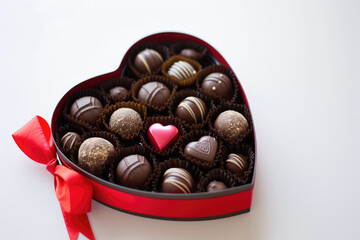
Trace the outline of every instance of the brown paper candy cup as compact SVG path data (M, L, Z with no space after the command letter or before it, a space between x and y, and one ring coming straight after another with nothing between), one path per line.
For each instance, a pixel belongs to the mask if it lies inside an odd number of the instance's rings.
M194 84L196 79L200 72L202 67L201 66L197 61L181 56L177 55L172 57L163 64L162 69L162 74L173 81L175 83L181 87L188 87ZM192 65L196 71L196 73L193 77L182 80L179 80L179 79L175 77L170 75L167 73L170 67L177 61L185 61Z
M64 135L69 132L74 132L80 135L80 136L84 134L86 130L82 127L79 125L72 123L68 123L57 129L55 135L55 140L62 152L67 156L71 153L75 146L76 145L74 145L72 149L67 149L63 147L61 140Z
M172 56L176 55L180 55L180 52L184 49L192 49L196 51L200 55L195 59L194 57L194 60L198 61L202 59L206 54L207 52L207 48L204 46L198 43L191 41L181 41L174 43L171 47L171 48L170 52Z
M131 95L131 90L132 86L135 82L135 80L131 78L125 77L117 77L106 81L100 85L100 88L103 94L107 96L111 103L114 103L122 101L126 101L130 99ZM122 99L115 97L110 96L109 92L113 87L117 87L118 86L123 87L127 89L129 91L124 99Z
M205 175L201 182L199 184L200 191L205 192L207 192L207 185L211 182L215 180L221 182L222 182L228 187L226 188L231 188L235 186L236 184L236 178L234 178L233 173L232 175L229 171L222 169L218 168L210 171L209 172L209 173Z

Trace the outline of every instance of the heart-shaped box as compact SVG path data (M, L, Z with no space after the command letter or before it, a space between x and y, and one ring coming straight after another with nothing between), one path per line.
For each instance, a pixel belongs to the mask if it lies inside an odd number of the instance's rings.
M118 185L97 177L85 171L71 161L61 150L54 139L56 149L59 157L62 164L78 172L87 178L91 183L93 187L93 199L115 209L137 215L156 218L178 220L191 220L210 219L224 217L238 214L246 212L250 210L255 177L255 165L251 173L249 182L242 185L215 192L206 192L186 194L174 194L143 191L129 188ZM165 32L148 36L135 43L126 53L119 67L116 71L95 77L80 83L74 87L63 96L57 105L53 114L51 125L51 131L53 138L56 134L56 129L62 125L62 111L65 103L71 94L80 89L94 88L99 86L106 81L117 77L127 76L131 71L128 65L128 60L131 53L135 48L141 44L155 42L160 42L164 45L185 40L191 41L199 44L207 48L207 53L203 61L208 61L208 65L212 64L223 65L230 69L229 65L221 55L214 48L204 41L193 36L185 34L172 32ZM249 108L247 99L239 81L236 78L239 88L243 103ZM252 131L250 138L252 148L256 151L255 131Z

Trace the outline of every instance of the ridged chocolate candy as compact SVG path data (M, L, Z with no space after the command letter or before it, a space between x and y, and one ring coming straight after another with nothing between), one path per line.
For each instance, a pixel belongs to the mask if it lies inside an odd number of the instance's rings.
M209 136L203 136L197 141L191 142L187 144L184 150L184 154L192 158L205 162L212 162L216 159L215 158L218 148L218 144L217 140L213 137Z
M134 188L143 188L146 181L150 176L152 172L152 167L148 161L145 157L140 155L134 154L135 155L130 155L122 159L119 163L116 170L117 178L119 183L124 186Z
M111 88L109 91L109 93L110 97L111 97L118 100L124 100L128 94L129 91L125 88L120 86L118 86Z
M66 150L66 151L70 151L76 144L80 143L80 135L74 132L67 132L61 139L62 148Z
M197 124L201 123L205 120L207 112L207 108L205 103L204 102L204 101L199 98L190 96L184 99L178 106L176 110L176 116L180 118L190 124Z
M226 161L226 166L229 171L233 173L238 175L242 175L244 171L245 171L249 168L248 167L247 157L241 154L233 154L233 153L229 155Z
M215 181L211 181L207 186L207 192L211 192L221 190L229 188L222 182L214 180Z
M184 48L186 49L182 49L182 51L178 54L182 56L183 56L196 60L200 60L201 54L194 50L189 48Z
M92 96L85 96L76 100L72 105L70 110L70 114L77 119L79 119L93 125L96 123L96 120L103 109L103 106L101 102L96 98Z
M152 49L145 49L137 54L134 61L134 66L136 70L143 74L147 73L150 74L155 70L161 66L163 62L163 59L161 55L156 51Z
M173 76L176 78L181 81L185 79L193 77L197 72L191 64L185 61L181 61L181 60L176 62L168 69L167 73L171 76Z
M143 122L142 123L141 115L136 111L130 108L120 108L115 111L112 114L110 118L109 125L110 128L116 131L118 131L125 135L132 135L138 132L142 126Z
M212 73L205 77L203 81L202 80L201 88L204 92L209 94L213 93L222 97L226 99L230 99L233 95L233 89L234 87L231 81L228 76L224 75L226 74L215 72L217 73Z
M247 131L249 127L249 125L245 117L240 113L236 111L230 110L228 110L223 112L219 115L215 121L214 126L219 132L224 137L230 137L234 139L239 137Z
M164 173L162 185L162 192L169 193L191 193L193 190L195 184L193 179L190 173L186 170L182 168L170 168Z
M171 93L168 87L163 84L159 82L148 82L141 87L138 93L138 98L142 101L158 106L163 106L170 95Z

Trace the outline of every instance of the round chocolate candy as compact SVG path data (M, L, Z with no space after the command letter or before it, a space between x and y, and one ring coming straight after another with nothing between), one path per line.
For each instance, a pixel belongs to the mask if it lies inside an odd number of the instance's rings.
M195 184L193 179L190 173L186 170L182 168L169 168L171 169L166 170L163 177L162 188L162 192L169 193L191 193L193 189Z
M112 143L107 140L103 138L97 137L92 137L85 140L80 146L78 153L78 165L83 169L97 176L105 170L107 166L109 156L115 152L115 148Z
M194 76L197 72L191 64L185 61L181 61L181 60L172 64L172 66L168 69L167 73L171 76L173 76L176 78L181 81Z
M245 117L240 113L236 111L230 110L228 110L223 112L219 115L215 121L214 126L223 137L229 137L235 139L239 137L247 131L249 127L249 125Z
M218 95L226 99L230 99L233 95L233 85L229 77L222 73L216 72L212 73L205 77L203 81L202 80L201 88L205 93Z
M134 66L136 70L143 74L147 74L146 73L150 74L155 70L161 66L163 62L163 59L161 55L156 51L152 49L145 49L137 54L134 61Z
M109 91L109 93L110 97L111 97L118 100L124 100L128 94L128 90L126 88L119 86L118 86L111 88Z
M233 153L229 155L226 161L226 166L229 171L233 173L238 175L242 175L244 171L248 169L248 166L247 157L241 154L233 154Z
M167 100L171 93L168 87L163 84L159 82L148 82L141 87L138 93L138 97L141 101L158 106L163 106L166 101Z
M109 125L110 128L116 131L118 131L125 135L132 135L138 132L141 128L143 123L140 114L136 111L130 108L120 108L115 111L112 114L110 118Z
M145 157L140 155L134 154L135 155L130 155L122 159L119 163L116 170L117 178L118 182L122 185L127 187L136 188L143 188L146 181L150 176L152 172L152 167L148 161Z
M182 56L183 56L196 60L200 60L201 56L201 54L194 50L189 48L184 48L186 49L182 49L182 51L178 54Z
M211 181L207 186L207 192L211 192L221 190L229 188L222 182L214 180L215 181Z
M199 98L190 96L184 99L178 106L176 110L176 116L180 118L190 124L197 124L201 123L205 120L207 112L207 108L205 103L204 102L204 101Z
M74 146L75 145L80 143L80 135L74 132L67 132L61 139L62 148L67 151L70 151Z
M70 110L70 114L77 119L83 120L84 121L90 124L95 125L97 119L99 114L100 114L103 109L103 106L101 102L96 98L92 96L85 96L76 100L72 105Z

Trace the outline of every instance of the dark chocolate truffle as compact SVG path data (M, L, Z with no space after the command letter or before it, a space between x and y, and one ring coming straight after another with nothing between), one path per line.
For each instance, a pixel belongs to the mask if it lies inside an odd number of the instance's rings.
M125 135L132 135L138 132L141 128L143 123L140 114L136 111L130 108L120 108L115 111L112 114L110 118L109 125L110 128L116 131L118 131Z
M249 125L245 117L240 113L236 111L230 110L228 110L223 112L219 115L215 121L214 126L223 137L229 137L234 139L239 137L247 131L249 127Z
M163 84L159 82L148 82L141 87L138 93L138 97L141 101L158 106L163 106L166 101L167 100L171 93L168 87Z
M85 96L76 100L72 105L70 110L70 114L77 119L83 120L84 121L90 124L95 125L97 117L103 109L103 106L101 102L96 98L92 96Z
M226 74L215 72L217 73L212 73L205 77L206 78L202 81L201 88L205 93L212 94L220 95L222 97L226 99L230 99L233 95L233 85L231 81L228 76L224 75Z
M162 192L169 193L191 193L193 189L195 184L193 179L191 175L187 170L180 168L170 168L164 173L162 185Z
M214 180L215 181L211 181L207 186L207 192L211 192L220 190L227 189L227 186L222 182Z
M181 60L172 64L172 66L168 69L167 73L171 76L173 76L179 80L181 81L194 76L197 72L191 64L185 61L181 61Z
M176 116L180 118L190 124L197 124L201 123L205 120L207 112L207 108L205 103L204 102L204 101L199 98L190 96L184 99L178 106L176 110Z
M239 175L243 174L244 171L248 169L248 166L247 157L241 154L230 154L227 159L226 162L226 166L229 171L235 174Z
M67 151L69 151L76 145L80 143L80 135L74 132L67 132L61 139L62 148Z
M126 88L119 86L118 86L111 88L109 91L109 93L110 97L111 97L118 100L123 100L127 97L128 93L128 90Z
M93 137L85 140L80 146L78 153L78 165L83 169L95 175L99 176L107 167L108 161L109 156L115 152L115 148L112 143L105 139L98 137Z
M218 143L216 139L210 136L203 136L197 141L191 142L187 144L184 150L184 154L195 159L206 162L213 162L215 158L218 148Z
M163 62L163 59L161 55L156 51L152 49L145 49L137 54L134 61L134 66L136 70L143 74L147 74L146 73L150 74L155 70L161 66Z
M131 155L122 159L119 163L116 170L117 178L119 183L124 186L134 188L143 188L146 181L150 176L152 172L152 168L150 164L147 159L143 156L139 155Z
M183 56L196 60L200 60L201 56L201 54L194 50L189 48L186 48L182 50L179 54L179 55Z

